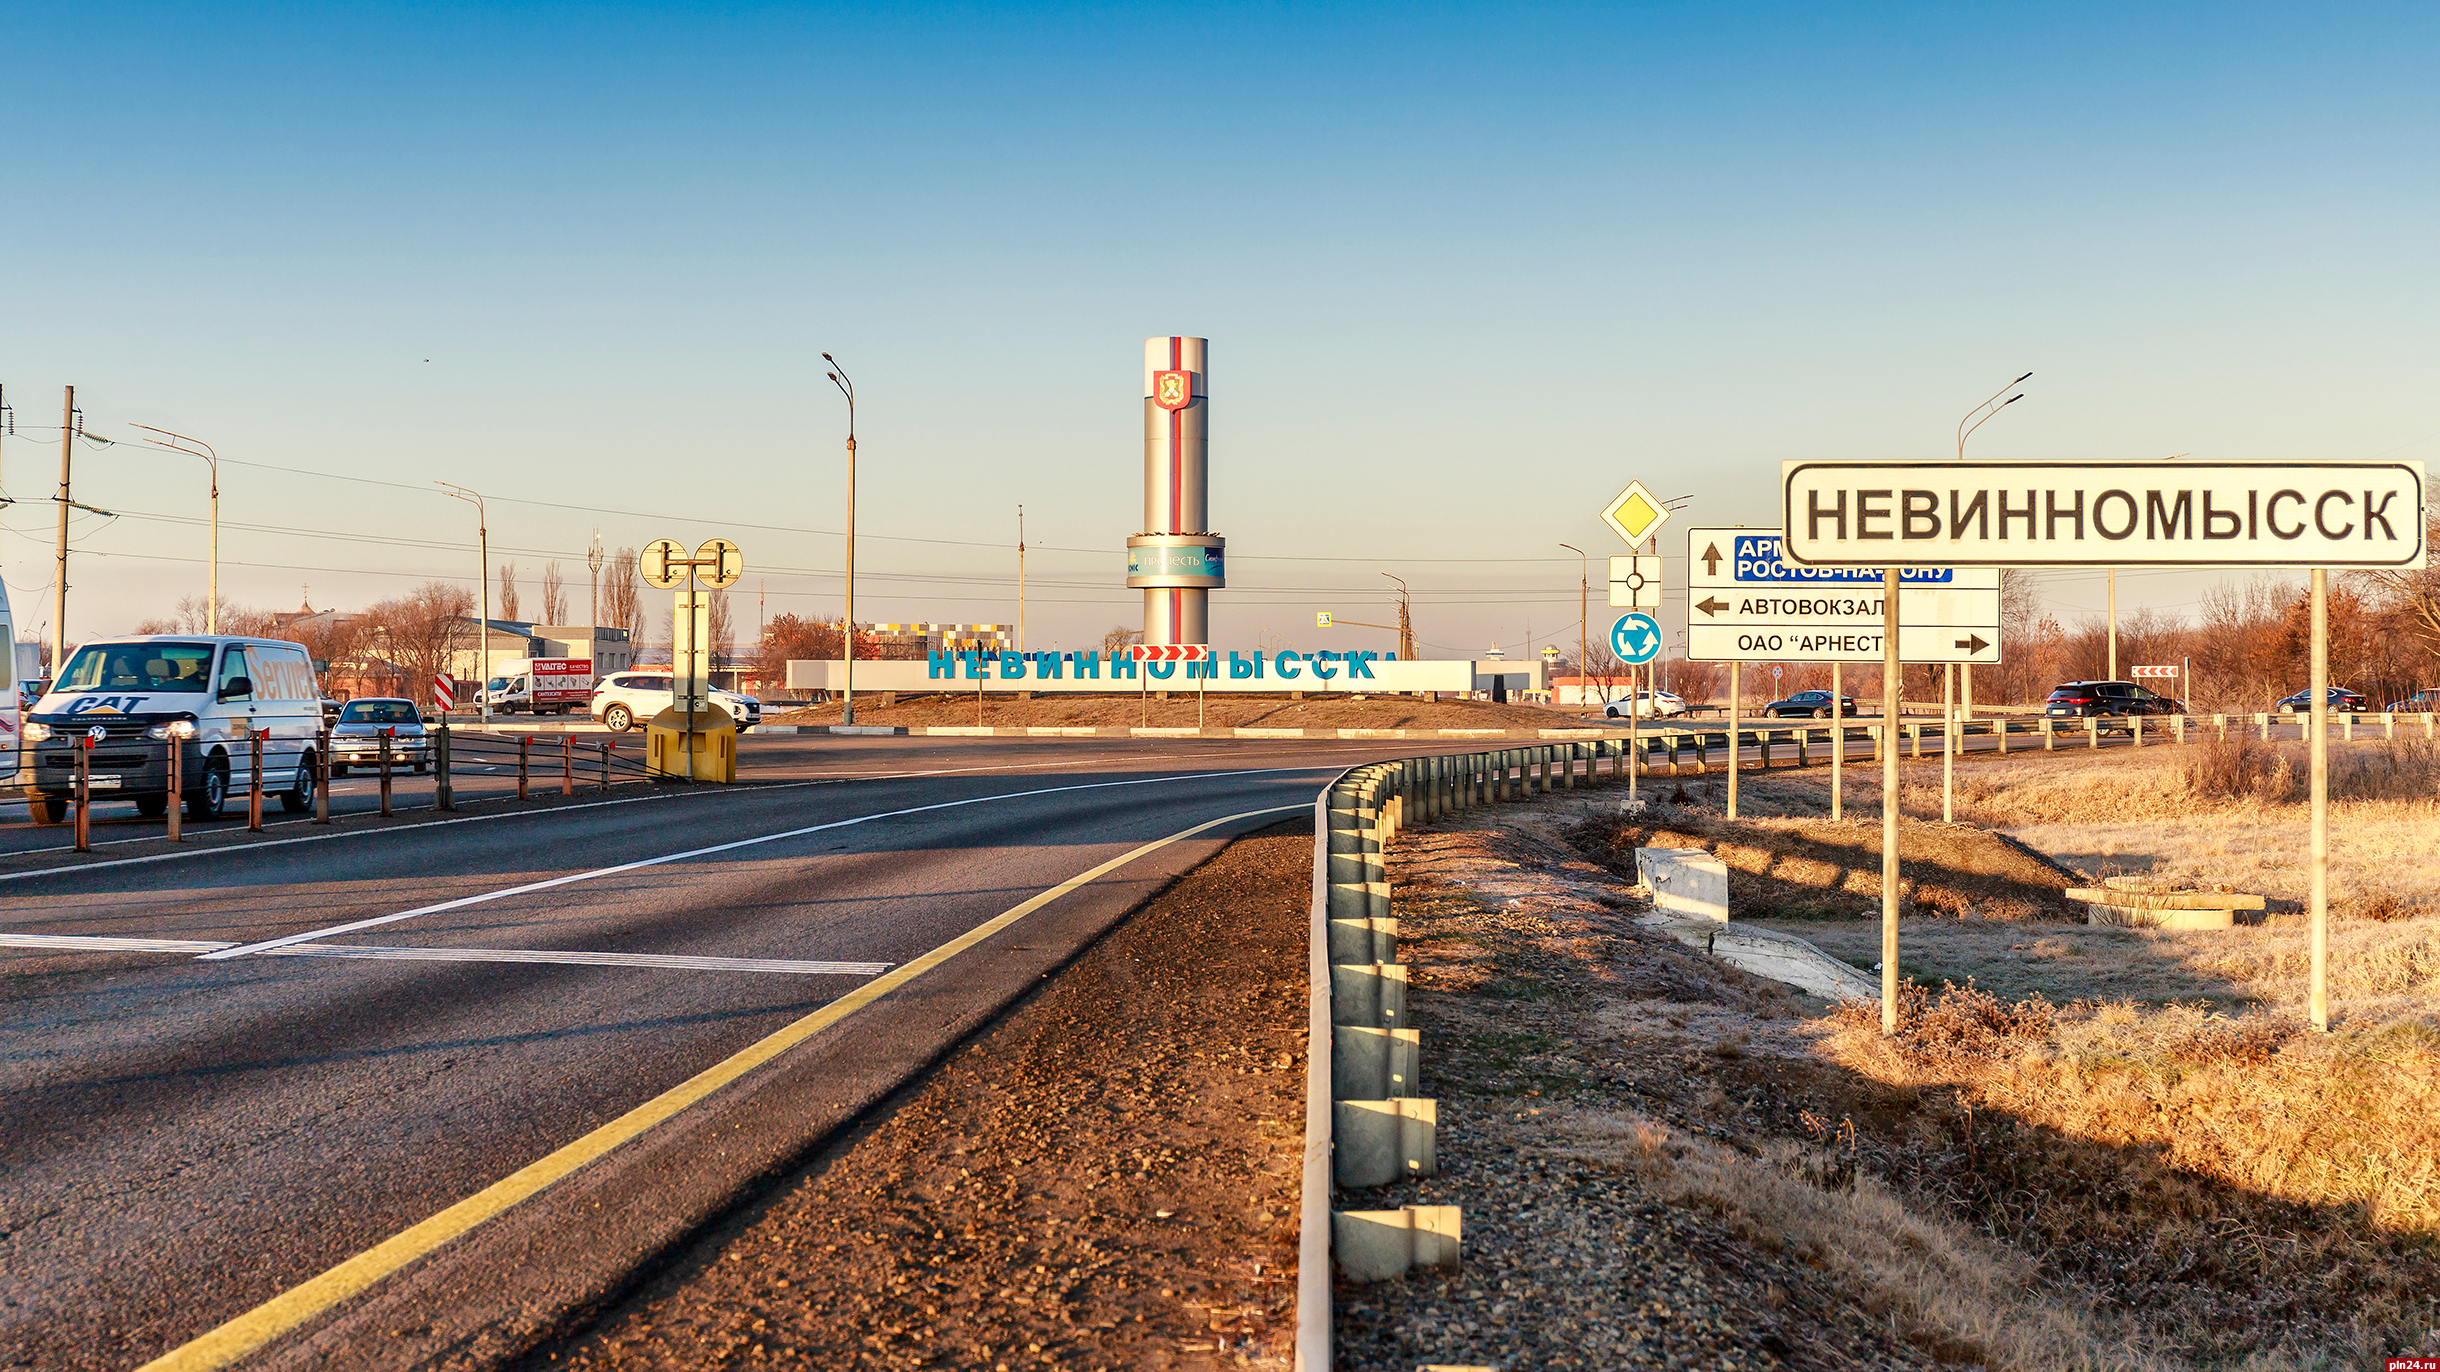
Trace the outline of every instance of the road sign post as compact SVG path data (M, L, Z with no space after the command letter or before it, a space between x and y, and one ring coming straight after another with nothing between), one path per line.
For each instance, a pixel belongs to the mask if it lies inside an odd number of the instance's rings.
M734 542L716 538L704 542L690 558L675 540L661 539L648 544L639 560L639 572L649 585L673 591L672 630L672 668L673 708L682 715L684 776L691 781L698 778L696 722L708 703L709 676L712 669L711 592L727 589L742 575L742 554ZM852 640L852 624L844 627ZM733 744L729 768L733 772Z
M1628 721L1630 736L1627 750L1629 794L1626 804L1630 811L1639 807L1638 784L1638 744L1640 740L1640 703L1652 703L1648 691L1643 702L1638 702L1632 667L1652 662L1660 653L1663 637L1658 620L1650 613L1635 611L1620 617L1612 626L1610 638L1612 652L1630 668Z
M2308 1016L2316 1029L2328 1029L2327 574L2330 567L2411 570L2426 566L2426 476L2420 462L2053 462L1790 462L1782 463L1782 532L1788 562L1831 572L1877 566L1887 569L1887 673L1898 664L1898 569L1957 566L2088 566L2303 567L2311 571L2311 962ZM1893 739L1884 738L1884 1030L1895 1031L1896 907L1896 784Z

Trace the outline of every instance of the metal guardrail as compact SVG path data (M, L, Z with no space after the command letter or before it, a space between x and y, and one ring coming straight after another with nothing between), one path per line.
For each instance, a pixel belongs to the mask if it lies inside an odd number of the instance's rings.
M1328 1372L1332 1359L1331 1285L1334 1272L1378 1280L1418 1267L1456 1265L1461 1237L1459 1206L1404 1207L1395 1211L1340 1211L1331 1204L1336 1190L1379 1186L1436 1170L1437 1103L1418 1094L1421 1035L1407 1024L1405 968L1398 960L1385 856L1402 827L1490 803L1627 778L1630 739L1599 739L1389 761L1350 769L1316 797L1313 881L1308 943L1309 1039L1294 1366L1301 1372Z

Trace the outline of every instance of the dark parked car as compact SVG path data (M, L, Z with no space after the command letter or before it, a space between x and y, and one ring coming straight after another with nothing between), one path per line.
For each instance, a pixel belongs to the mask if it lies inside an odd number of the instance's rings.
M2440 713L2440 689L2427 688L2416 692L2402 700L2391 702L2386 707L2387 713Z
M2185 703L2155 693L2136 683L2125 681L2081 681L2065 683L2054 689L2046 701L2045 714L2054 718L2130 717L2152 715L2177 715L2186 713Z
M2327 705L2332 711L2353 712L2365 712L2370 710L2371 702L2360 693L2341 687L2328 687L2327 692ZM2310 687L2278 701L2274 711L2283 714L2309 713L2311 706Z
M378 767L382 749L381 736L385 729L394 730L388 750L393 767L405 766L415 773L426 772L429 756L429 740L422 717L413 701L401 698L363 698L346 702L331 732L331 772L334 777L345 776L351 766Z
M1832 694L1825 690L1809 690L1795 693L1790 698L1770 703L1762 713L1768 717L1793 717L1832 718ZM1853 696L1840 695L1839 699L1839 715L1850 716L1857 714L1857 707Z
M23 680L19 685L20 703L21 711L30 712L38 700L50 690L50 678Z

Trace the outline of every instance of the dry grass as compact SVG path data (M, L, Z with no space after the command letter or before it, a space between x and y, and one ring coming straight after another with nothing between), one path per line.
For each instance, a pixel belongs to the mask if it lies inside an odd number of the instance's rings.
M2306 1004L2309 970L2308 932L2297 917L2280 915L2273 924L2198 932L2037 922L1906 920L1901 931L1901 974L1928 985L1973 980L2002 998L2042 997L2061 1004L2076 1000L2121 1001L2156 1007L2186 1002L2224 1011L2257 1008L2301 1015ZM2330 982L2334 1015L2340 1023L2375 1025L2440 1010L2440 919L2427 916L2387 922L2338 920L2331 935ZM1803 936L1834 957L1868 970L1880 960L1880 923L1876 919L1835 922L1766 920L1756 922Z
M2073 750L1960 757L1955 768L1955 814L1960 821L1998 830L2091 877L2135 872L2262 894L2293 910L2309 896L2308 808L2299 800L2243 793L2251 776L2280 797L2301 767L2277 759L2269 749L2302 745L2236 744L2153 745L2091 754ZM2440 768L2440 754L2419 738L2333 742L2331 896L2341 920L2440 916L2440 806L2424 768ZM1827 768L1744 773L1740 809L1746 817L1814 819L1829 810ZM1900 804L1911 819L1938 819L1942 801L1939 763L1908 759L1901 774ZM1881 804L1877 769L1860 766L1848 769L1844 801L1851 821L1876 822ZM1715 813L1722 807L1722 778L1680 781L1696 808Z
M1749 1154L1630 1111L1562 1111L1554 1126L1576 1138L1588 1160L1625 1167L1666 1199L1714 1214L1741 1239L1829 1273L1869 1311L1899 1323L1916 1343L1956 1361L2015 1369L2169 1369L2180 1365L2149 1353L2138 1336L2072 1293L2045 1287L2031 1259L1955 1220L1925 1210L1859 1167L1853 1131L1820 1122L1814 1139L1768 1141Z
M1902 973L1946 990L1906 993L1899 1037L1883 1039L1876 1006L1816 1016L1722 994L1666 947L1620 947L1611 979L1590 991L1575 1032L1546 1046L1571 1067L1535 1081L1584 1154L1626 1168L1674 1203L1710 1212L1743 1240L1823 1270L1867 1310L1947 1361L2043 1372L2090 1368L2346 1369L2402 1354L2440 1355L2440 920L2394 907L2339 919L2331 943L2337 1032L2304 1029L2306 935L2292 914L2238 930L2190 933L1964 917L1907 919ZM1608 841L1625 835L1599 792L1560 802L1537 828L1616 871ZM1812 820L1739 824L1675 817L1671 829L1754 851L1763 868L1792 873L1805 853L1778 849ZM1878 920L1812 920L1782 924L1862 967L1878 959ZM2233 831L2225 810L2150 821L2164 867L2200 834ZM2422 806L2359 800L2353 810L2404 843ZM1803 815L1805 774L1786 772L1745 793ZM2012 760L1999 766L2048 788L2089 767ZM2183 769L2177 750L2139 759L2145 772ZM2302 827L2292 805L2245 823ZM1631 1097L1586 1089L1592 1080L1630 1087ZM1523 806L1503 826L1535 826ZM1550 862L1550 880L1581 863ZM1523 890L1513 871L1496 888Z
M2018 1032L2055 1015L2047 1004L2010 1007L1972 988L1948 987L1940 997L1909 995L1898 1037L1883 1038L1877 1007L1851 1006L1836 1014L1823 1046L1838 1060L1880 1083L1952 1096L1962 1114L1963 1154L1918 1161L1914 1185L2072 1279L2158 1293L2161 1306L2134 1312L2157 1333L2257 1354L2262 1365L2309 1365L2353 1342L2357 1356L2440 1349L2440 1030L2419 1019L2320 1037L2280 1012L2226 1019L2196 1006L2081 1005L2057 1014L2047 1031ZM2327 1327L2318 1335L2264 1344L2289 1303L2318 1308ZM2163 1322L2173 1303L2214 1287L2223 1300L2193 1300L2183 1319ZM2252 1325L2213 1332L2190 1325L2197 1316ZM2346 1329L2327 1322L2334 1302L2354 1312Z

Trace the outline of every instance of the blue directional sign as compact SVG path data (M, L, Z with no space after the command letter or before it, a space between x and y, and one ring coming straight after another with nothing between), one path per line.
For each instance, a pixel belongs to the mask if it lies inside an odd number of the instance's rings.
M1637 612L1622 616L1614 623L1610 636L1611 647L1622 662L1633 665L1651 662L1659 656L1662 644L1660 625L1652 615Z

